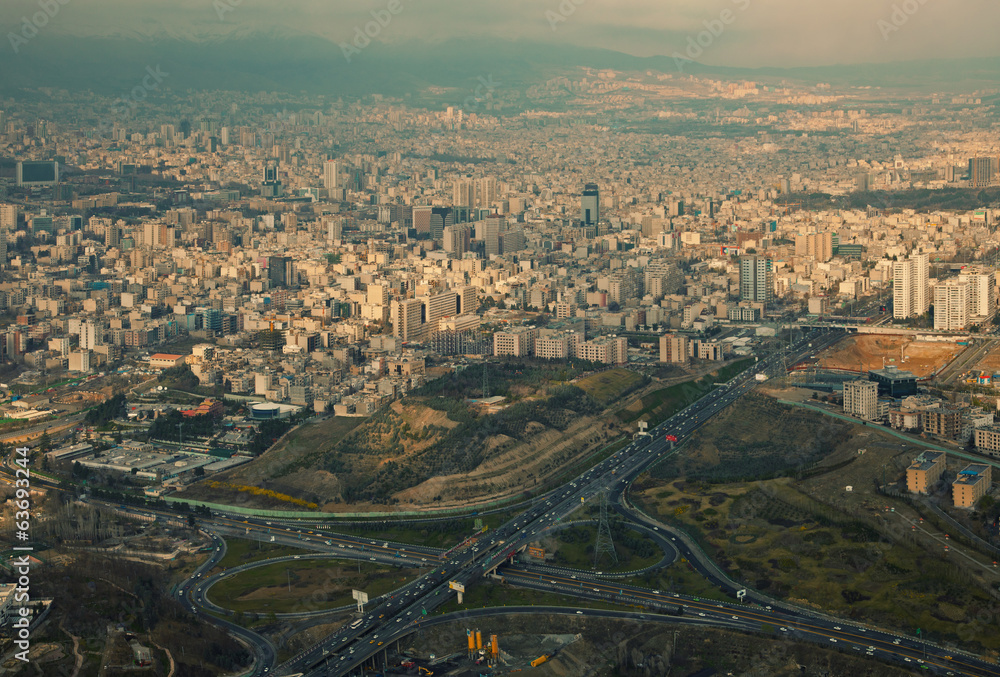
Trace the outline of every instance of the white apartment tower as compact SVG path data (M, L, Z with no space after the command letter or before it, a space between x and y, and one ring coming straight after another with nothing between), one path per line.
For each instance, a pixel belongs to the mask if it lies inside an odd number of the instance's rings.
M340 187L340 162L336 160L328 160L324 163L323 170L323 177L324 187L328 190L336 189Z
M958 279L950 279L934 286L934 329L941 331L957 331L965 329L969 324L971 313L971 285Z
M928 311L930 298L928 291L929 267L928 254L914 254L904 261L898 261L893 264L893 289L894 319L904 319L922 315Z
M856 416L864 420L874 420L878 418L878 406L877 393L878 385L875 381L859 380L844 382L844 412L850 415Z

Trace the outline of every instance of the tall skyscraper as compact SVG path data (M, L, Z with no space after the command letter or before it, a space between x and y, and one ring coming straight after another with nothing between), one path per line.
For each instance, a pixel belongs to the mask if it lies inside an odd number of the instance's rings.
M599 186L593 183L587 183L584 188L581 200L581 221L586 224L597 224L600 218L600 209Z
M462 225L452 225L444 227L443 234L443 249L451 254L456 258L462 258L465 253L470 250L471 246L469 228Z
M323 175L324 187L328 190L340 188L340 163L336 160L328 160L324 163L323 170Z
M748 255L740 258L740 297L742 301L765 303L771 303L774 299L773 262L771 258L766 256Z
M506 229L506 219L498 214L485 219L484 235L483 239L485 243L485 255L487 259L493 255L503 255L502 236Z
M893 293L894 319L903 319L922 315L928 311L929 307L928 281L929 277L929 260L927 254L913 254L907 260L894 262L893 267Z

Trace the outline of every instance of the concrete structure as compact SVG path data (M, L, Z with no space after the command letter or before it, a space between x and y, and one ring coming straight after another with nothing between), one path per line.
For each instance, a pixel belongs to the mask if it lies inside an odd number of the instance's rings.
M907 469L907 488L909 492L927 494L932 486L938 481L946 468L947 458L945 452L925 451L916 458Z
M985 455L996 457L1000 457L1000 425L995 424L987 426L975 428L973 432L974 443L977 451Z
M968 326L971 315L972 304L971 306L970 284L957 279L950 279L934 286L934 329L940 331L962 331Z
M515 328L494 333L494 348L493 355L498 356L528 356L534 354L535 340L539 331L535 326Z
M689 356L688 339L684 336L665 334L660 337L660 357L659 361L663 363L687 363Z
M959 474L953 485L953 497L955 507L970 509L988 492L991 486L991 466L983 464L968 464Z
M929 258L927 254L915 254L903 261L898 261L893 264L893 313L895 319L904 319L922 315L928 311L929 305L928 283L929 275Z
M916 376L910 372L901 370L894 366L889 366L885 368L869 371L869 378L878 384L878 391L880 395L896 398L917 394L916 380Z
M775 293L773 266L773 262L770 257L753 255L740 257L740 300L767 304L773 302Z
M844 401L844 413L869 421L873 421L879 419L878 394L878 385L875 381L861 380L854 380L844 383L843 393Z
M186 356L170 354L158 353L150 356L150 367L159 370L167 369L181 366L184 362Z

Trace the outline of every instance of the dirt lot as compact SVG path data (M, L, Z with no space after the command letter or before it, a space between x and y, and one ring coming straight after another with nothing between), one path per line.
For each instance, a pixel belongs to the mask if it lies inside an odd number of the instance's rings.
M819 367L824 368L850 369L855 371L881 368L884 362L886 366L892 365L911 372L920 377L930 375L938 368L944 366L964 349L955 343L915 341L909 336L866 335L860 334L844 339L819 355Z
M985 356L981 361L977 363L975 367L972 371L986 371L991 375L996 373L1000 373L1000 349L996 349Z

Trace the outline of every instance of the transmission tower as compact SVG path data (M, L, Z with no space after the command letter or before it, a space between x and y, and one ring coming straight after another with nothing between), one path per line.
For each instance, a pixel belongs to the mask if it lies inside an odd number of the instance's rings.
M616 565L618 564L618 557L614 547L607 514L607 501L606 492L600 493L600 515L595 547L595 553L594 568L596 569L603 554L608 554Z
M485 399L489 397L488 378L488 362L484 360L483 365L482 380L483 378L482 387L482 398Z

